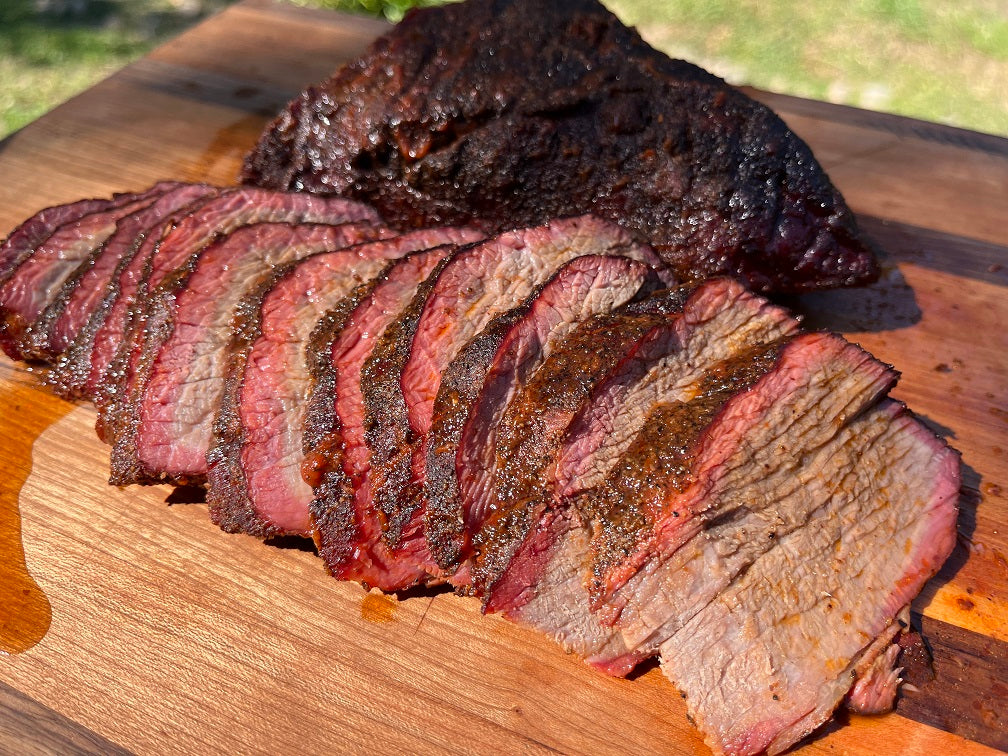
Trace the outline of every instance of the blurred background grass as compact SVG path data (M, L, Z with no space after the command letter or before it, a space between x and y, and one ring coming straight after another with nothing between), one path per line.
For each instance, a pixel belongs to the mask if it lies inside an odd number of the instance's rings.
M648 42L674 56L692 60L734 83L905 115L1008 136L1008 0L857 0L846 3L811 3L792 0L604 0L626 22L637 26ZM0 0L0 139L209 14L223 8L230 0ZM439 0L296 0L298 4L375 14L397 21L410 6L439 4Z

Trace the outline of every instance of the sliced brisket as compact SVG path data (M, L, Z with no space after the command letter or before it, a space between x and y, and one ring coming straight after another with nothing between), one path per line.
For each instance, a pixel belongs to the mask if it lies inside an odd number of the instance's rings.
M211 188L188 203L160 218L138 236L136 247L128 251L116 264L98 302L88 316L86 324L79 329L70 346L59 359L49 375L49 381L58 393L73 397L83 397L96 401L101 401L102 378L106 375L119 347L131 308L140 304L136 300L137 287L148 270L150 257L164 236L182 220L219 195L220 189ZM152 206L145 213L154 211Z
M873 255L860 238L855 219L807 147L773 112L700 68L659 54L595 0L473 0L414 12L357 60L294 100L267 129L245 163L244 181L272 188L343 194L371 201L388 221L406 225L465 223L482 217L490 230L541 224L549 218L590 212L619 223L656 249L684 281L726 273L739 276L759 291L795 291L868 282L879 274Z
M438 245L468 242L480 237L478 232L448 228L410 233L393 239L317 254L281 267L240 303L236 339L232 342L225 379L226 388L215 425L214 441L210 454L208 501L213 520L229 531L239 530L263 537L278 534L310 535L311 531L310 504L313 492L300 475L304 455L302 436L310 380L306 342L320 319L357 286L378 276L390 261L408 253Z
M365 401L361 383L362 369L384 332L410 303L425 280L455 249L451 245L411 254L389 267L378 279L360 287L320 323L308 351L318 357L312 361L313 388L305 425L305 479L313 484L314 496L311 506L315 541L328 569L338 579L356 579L370 585L378 583L407 584L415 578L415 568L389 549L382 536L382 517L374 505L369 472L371 452L365 438Z
M425 533L429 547L440 568L450 574L456 571L462 562L465 537L463 510L456 474L456 458L464 427L475 405L484 413L494 400L480 396L503 397L512 386L524 384L539 364L563 338L582 322L595 315L613 310L648 288L655 289L654 273L646 266L629 258L585 256L573 260L565 265L523 305L498 317L466 345L444 371L434 408L426 451L425 498L427 507Z
M623 674L639 660L660 651L666 673L687 693L687 703L715 752L742 753L783 750L822 723L850 690L856 671L864 672L892 640L895 616L945 560L953 544L959 474L957 456L892 401L874 405L896 378L887 367L838 337L810 333L781 345L772 367L746 389L726 389L731 397L712 413L707 404L729 380L751 383L741 353L705 375L694 400L655 402L642 429L597 488L578 492L539 527L552 538L526 544L510 569L522 574L522 584L495 597L509 616L544 630L604 670ZM750 349L748 362L757 374L768 351ZM625 497L620 506L604 492L611 486ZM605 604L593 615L591 587Z
M13 358L43 357L48 355L35 355L25 342L28 330L51 302L58 297L65 282L73 278L74 274L113 233L119 220L147 206L173 185L159 183L147 191L136 195L121 195L122 202L113 202L111 206L82 216L58 228L29 254L25 255L0 288L0 346Z
M200 199L217 193L217 189L204 184L179 184L169 189L148 206L118 220L115 231L65 283L57 296L30 328L26 338L30 355L43 359L53 360L63 354L75 341L113 286L112 278L118 268L136 252L145 238L152 234L157 235L170 216ZM53 385L59 386L58 378Z
M409 307L384 334L362 371L371 462L369 473L375 505L383 518L385 538L391 548L409 556L416 568L415 581L439 572L428 552L423 532L424 503L423 498L427 438L442 374L464 345L494 318L521 303L562 264L583 254L610 254L630 257L651 264L659 262L649 248L635 245L620 228L588 216L551 222L545 226L506 233L458 252L426 281ZM407 587L376 582L376 586L389 590Z
M814 509L801 519L801 526L767 539L776 544L660 645L663 670L686 695L688 709L714 751L730 754L780 753L825 722L851 689L857 671L880 656L892 674L891 638L900 629L895 615L917 595L954 547L959 481L959 457L896 403L888 400L847 426L815 455L813 464L805 466L799 479L814 494ZM759 538L765 530L745 536Z
M122 398L105 424L106 437L113 444L111 481L118 485L164 480L200 484L205 477L214 416L223 392L223 376L232 322L239 304L275 266L324 250L338 249L385 235L384 228L367 224L260 223L244 226L189 255L184 265L159 280L147 303L142 329L138 331L136 357L119 388Z
M43 209L14 229L0 246L0 284L5 283L17 267L26 259L58 229L62 226L75 223L85 216L90 214L109 210L136 200L137 193L122 193L116 195L111 199L87 199Z
M179 216L163 236L146 238L141 248L119 275L118 294L110 305L101 327L95 336L91 359L91 369L85 385L85 394L103 409L103 420L99 425L99 432L118 409L104 410L115 404L119 394L119 385L128 375L131 363L137 356L131 348L137 324L142 321L147 293L153 291L165 276L184 265L188 259L217 238L243 226L266 222L289 223L314 223L379 222L373 210L358 203L297 194L251 189L227 190Z
M653 329L660 327L682 308L691 289L683 286L609 313L593 317L571 332L524 381L511 380L506 362L490 376L464 428L458 449L456 467L463 521L464 555L473 561L471 572L458 574L455 582L468 582L475 593L486 596L549 502L549 470L568 426L597 383Z

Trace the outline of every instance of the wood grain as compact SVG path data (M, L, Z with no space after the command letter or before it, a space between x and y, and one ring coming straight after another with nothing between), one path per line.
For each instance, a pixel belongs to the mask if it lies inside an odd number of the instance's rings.
M66 756L90 755L117 756L129 753L122 748L71 720L44 706L8 685L0 683L0 752L25 756L43 756L56 753Z
M116 747L139 753L329 751L706 753L675 692L654 666L628 681L605 679L534 633L480 613L474 602L439 592L387 599L327 578L313 552L222 534L208 521L204 506L162 487L116 489L106 486L108 452L93 435L93 410L54 400L20 367L0 358L0 495L18 498L27 567L52 604L52 626L39 644L25 653L0 659L0 750L55 721ZM1008 637L1008 243L1008 141L901 118L758 92L810 144L886 256L884 279L868 289L812 295L791 301L812 325L840 330L898 368L904 374L895 394L962 452L965 476L958 551L915 604L934 649L940 688L903 700L896 714L837 722L800 747L801 753L986 753L1003 743L1004 721L978 710L949 712L947 691L970 691L971 700L1001 701L996 685L1008 677L1001 650ZM203 24L0 143L0 235L45 205L145 186L162 177L233 183L241 160L272 113L306 84L323 78L386 27L376 22L248 0Z

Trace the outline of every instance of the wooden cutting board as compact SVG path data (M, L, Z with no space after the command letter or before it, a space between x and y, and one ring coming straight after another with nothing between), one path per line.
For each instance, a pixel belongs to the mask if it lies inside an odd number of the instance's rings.
M0 660L0 752L455 752L706 753L675 691L654 665L623 681L598 675L535 633L479 613L476 603L440 591L386 598L328 578L313 553L291 543L270 546L216 530L193 495L163 487L116 489L106 486L108 451L93 436L94 410L53 399L24 366L0 359L0 641L5 649L38 644ZM914 605L935 655L936 679L904 694L895 715L844 718L802 745L801 752L876 754L978 753L1008 748L1008 185L1008 141L932 124L758 92L808 142L887 257L884 279L869 289L804 297L793 302L816 325L840 330L904 373L896 394L963 453L960 541L951 560ZM231 183L267 118L306 84L321 79L386 28L378 22L250 0L225 11L0 143L0 235L45 205L146 186L163 177ZM32 582L18 570L19 537Z

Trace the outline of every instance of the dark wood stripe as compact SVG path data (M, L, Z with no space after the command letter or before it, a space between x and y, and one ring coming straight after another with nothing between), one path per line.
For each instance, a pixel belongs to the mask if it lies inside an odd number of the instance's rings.
M286 88L257 81L256 86L250 86L248 80L145 58L117 72L113 78L122 83L176 97L227 107L261 116L264 123L285 106L294 94Z
M828 103L746 87L742 87L743 91L777 111L785 114L792 113L797 115L883 131L899 136L916 138L945 145L985 152L994 155L1008 157L1008 138L930 122L893 114L870 111L850 106Z
M896 709L900 715L994 748L1008 751L1008 643L926 617L915 615L912 621L919 627L934 656L934 679L915 681L916 690L904 688Z
M858 220L861 227L882 250L884 254L894 260L911 263L931 269L963 276L990 283L1008 286L1008 246L998 244L871 216L859 215Z
M123 755L128 756L131 752L0 681L0 753L54 753L70 755L85 754L98 754L113 756Z

